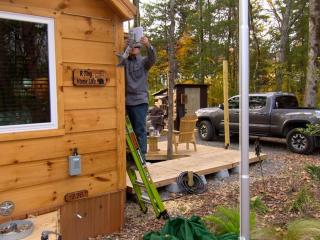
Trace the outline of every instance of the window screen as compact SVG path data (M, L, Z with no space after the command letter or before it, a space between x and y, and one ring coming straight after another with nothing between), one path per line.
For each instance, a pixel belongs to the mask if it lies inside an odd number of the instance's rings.
M51 121L50 117L49 72L48 47L48 25L43 23L39 23L0 18L0 111L0 126L42 123L46 123Z

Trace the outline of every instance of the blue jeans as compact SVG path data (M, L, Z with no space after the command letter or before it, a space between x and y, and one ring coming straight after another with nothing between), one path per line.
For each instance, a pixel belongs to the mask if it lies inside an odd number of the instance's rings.
M126 112L129 117L130 120L134 131L137 137L142 153L146 154L147 150L147 137L146 124L146 120L148 109L148 104L144 103L139 105L133 106L126 106Z

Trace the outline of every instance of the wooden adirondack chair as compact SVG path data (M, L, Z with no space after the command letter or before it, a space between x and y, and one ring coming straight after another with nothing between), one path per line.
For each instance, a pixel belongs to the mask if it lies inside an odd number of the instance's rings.
M197 119L196 115L189 115L182 117L180 120L180 131L174 131L173 134L174 134L173 139L173 143L175 147L175 153L177 153L179 144L186 143L186 148L189 149L189 143L192 143L194 146L194 150L197 151L196 145L195 134L195 130Z

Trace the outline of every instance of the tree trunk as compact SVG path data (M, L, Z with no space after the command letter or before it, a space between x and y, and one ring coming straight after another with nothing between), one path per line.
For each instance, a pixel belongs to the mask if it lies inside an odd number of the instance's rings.
M230 49L231 43L233 35L233 33L231 25L229 23L228 28L228 32L226 44L225 49L225 58L229 63ZM231 22L232 18L232 10L230 6L228 9L228 14L227 16L228 22Z
M168 104L168 140L167 153L168 159L172 159L173 153L172 145L173 141L173 95L175 76L176 67L175 64L175 14L175 0L170 0L170 9L169 18L171 22L170 26L169 35L169 45L168 49L169 63L169 71Z
M319 0L310 0L309 5L309 51L308 56L307 77L304 101L305 106L310 107L315 107L317 103L317 84L319 80L320 71L319 60L316 59L320 56L320 51L319 47L320 41L320 5Z
M136 27L140 26L140 1L138 0L133 0L133 3L137 10L137 12L134 18L134 27Z
M204 84L204 68L203 64L204 52L203 46L204 38L204 34L203 17L203 1L201 0L199 0L199 21L200 25L199 28L199 80L201 84Z
M257 36L254 20L252 5L250 3L250 25L252 32L253 41L255 46L256 54L256 60L255 67L253 73L252 81L253 91L256 92L257 92L256 86L257 86L256 82L258 81L258 72L260 65L260 47L259 40Z
M231 72L232 76L231 78L233 82L231 92L232 95L235 95L239 93L239 81L238 74L237 74L239 71L238 67L239 65L239 55L238 57L239 50L239 38L236 36L239 36L239 24L237 21L237 25L233 32L232 37L232 52L231 50L232 56L232 68ZM232 15L232 19L235 20L239 19L239 13L238 15L239 5L238 1L236 1L234 6L230 9L232 9L231 13Z
M212 28L211 26L212 18L211 14L207 14L207 16L208 16L206 20L208 21L208 35L209 45L212 41ZM210 12L210 7L211 5L210 0L207 0L207 11ZM211 48L210 49L211 51Z
M284 75L284 66L286 59L286 49L288 41L289 35L289 29L292 6L292 0L287 0L287 2L284 16L283 17L281 23L281 33L280 42L279 53L279 57L278 61L279 65L276 76L277 91L281 91L282 89L282 82Z

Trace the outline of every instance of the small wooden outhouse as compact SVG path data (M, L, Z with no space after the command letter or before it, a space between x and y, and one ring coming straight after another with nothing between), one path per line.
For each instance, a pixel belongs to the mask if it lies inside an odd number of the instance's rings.
M194 112L200 108L204 108L207 107L207 95L208 85L204 84L176 84L174 87L174 96L173 94L174 102L173 116L174 122L174 128L179 131L180 124L180 120L183 116L188 115L192 115L196 113ZM153 94L155 101L161 101L162 107L166 113L167 105L168 91L167 88L157 92Z
M109 233L120 229L124 222L124 207L126 183L125 161L124 80L123 69L116 66L118 62L116 54L122 51L124 46L123 22L133 18L136 8L127 0L0 0L0 158L0 223L34 214L55 210L78 201L75 210L64 209L65 213L70 211L70 219L66 218L60 221L78 228L78 232L86 225L77 225L75 218L77 211L85 216L82 221L94 221L94 216L88 216L93 212L102 210L104 226L93 233ZM94 203L88 212L82 213L76 208L82 204L80 199L85 199L88 208L90 199ZM82 236L66 237L62 239L86 239Z

